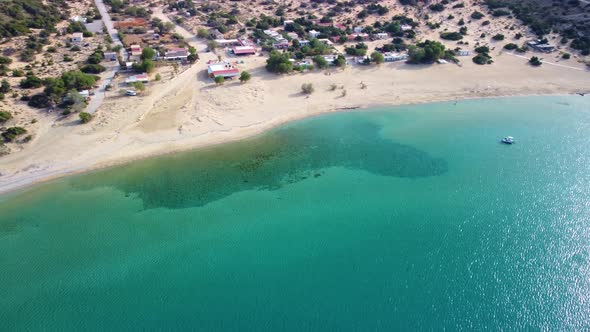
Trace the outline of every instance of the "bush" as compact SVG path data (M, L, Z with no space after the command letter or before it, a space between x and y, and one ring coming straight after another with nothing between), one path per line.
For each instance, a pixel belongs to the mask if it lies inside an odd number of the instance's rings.
M474 49L476 53L489 53L489 51L490 51L488 46L480 46Z
M242 83L249 81L251 78L251 74L247 71L242 71L239 78L240 82L244 82Z
M31 97L27 104L32 107L37 108L46 108L50 107L51 103L50 99L46 94L42 93L41 94L37 94Z
M502 34L497 34L493 36L492 39L497 41L501 41L505 39L505 36Z
M214 79L215 83L218 85L224 84L225 80L223 76L216 76Z
M4 123L11 119L12 118L12 114L6 111L0 111L0 123Z
M538 57L534 56L529 60L529 63L533 66L541 66L542 64L542 63Z
M155 79L155 81L160 81L161 80L161 76L158 72L158 74L156 74Z
M484 17L484 13L483 15L482 13L478 11L474 11L471 15L471 18L476 20L480 19Z
M2 56L0 56L0 64L3 64L8 65L12 63L12 59L8 57Z
M12 72L12 76L15 77L20 77L24 76L24 71L18 69L14 69Z
M514 50L518 48L519 47L515 44L513 43L509 43L505 45L504 46L503 48L507 50Z
M562 56L563 59L569 59L571 58L571 54L567 53L564 53Z
M83 124L90 122L92 119L93 118L91 114L86 112L80 112L79 115L79 117L82 123L85 123Z
M457 32L444 32L440 33L440 35L441 38L447 40L451 40L455 41L460 40L464 37L463 36L461 33Z
M1 81L0 88L0 93L7 93L11 91L11 87L8 81L9 80L4 79Z
M6 142L11 142L18 136L23 134L27 132L25 128L19 127L13 127L6 129L2 134L2 136Z
M43 84L42 80L38 77L33 75L29 75L31 76L28 76L20 82L20 87L26 89L33 89L41 87Z
M312 84L313 83L303 83L301 87L302 93L307 94L312 94L314 92L314 88Z
M376 64L380 64L384 62L384 55L379 52L374 52L370 54L371 61L372 61L376 63Z
M446 8L441 3L437 3L429 6L429 9L436 12L441 12Z
M493 63L491 56L487 53L480 53L473 57L472 61L477 64L482 65L489 64Z
M82 66L80 70L84 73L91 74L98 74L105 71L106 69L104 66L96 64L89 64Z

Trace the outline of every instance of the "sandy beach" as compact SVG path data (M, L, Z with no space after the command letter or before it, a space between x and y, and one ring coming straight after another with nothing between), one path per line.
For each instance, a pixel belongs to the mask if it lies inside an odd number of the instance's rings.
M55 120L46 114L33 141L24 149L2 157L0 161L0 192L6 192L38 182L66 175L156 155L206 146L240 139L257 134L286 122L324 113L382 105L397 105L501 96L555 94L574 94L590 87L590 74L583 64L571 61L561 65L550 60L541 67L529 66L526 59L496 49L492 51L494 65L479 66L473 63L470 57L462 57L460 64L409 65L404 63L387 63L369 66L348 66L344 69L282 75L269 74L264 68L266 57L256 55L239 59L245 62L238 67L252 73L252 81L242 84L236 79L217 87L206 75L206 61L218 58L216 54L205 52L206 45L184 29L179 30L199 52L201 60L169 81L153 83L143 97L121 97L116 91L108 93L91 124L79 126L78 119ZM315 93L308 96L300 92L303 83L313 83ZM160 11L155 17L166 18Z

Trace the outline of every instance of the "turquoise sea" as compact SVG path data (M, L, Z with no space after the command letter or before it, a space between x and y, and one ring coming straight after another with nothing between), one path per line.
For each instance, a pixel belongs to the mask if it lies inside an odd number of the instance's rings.
M577 331L590 329L590 99L577 96L492 99L382 108L374 110L327 115L292 123L254 138L201 150L164 156L63 179L0 197L0 331L71 331L144 330L245 331L553 330ZM499 144L500 137L512 134L518 142L511 146Z

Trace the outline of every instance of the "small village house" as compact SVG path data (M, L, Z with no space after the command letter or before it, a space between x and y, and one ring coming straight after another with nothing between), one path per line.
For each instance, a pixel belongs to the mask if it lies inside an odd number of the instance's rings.
M138 82L144 83L148 83L148 77L147 73L143 73L141 74L135 75L128 77L125 81L126 84L132 84Z
M186 61L189 55L188 49L186 48L174 48L165 52L163 57L162 58L168 61Z
M133 56L140 56L142 53L142 49L140 45L135 44L130 46L130 55Z
M283 22L283 26L285 27L289 25L294 24L294 21L292 20L286 20Z
M84 36L83 38L83 33L79 32L74 32L70 38L71 43L80 44L83 42Z
M310 38L317 38L321 33L318 31L314 30L310 30L308 34Z
M378 33L374 35L376 39L381 39L379 40L386 39L390 36L386 33L382 32L383 33Z
M256 49L254 47L250 46L236 46L231 49L231 53L238 56L247 55L252 55L256 53Z
M208 69L207 71L210 78L222 77L226 79L236 77L240 75L239 70L231 64L227 62L222 62L220 63L213 63L208 65Z
M74 16L70 18L70 21L73 22L80 22L86 24L87 22L87 18L82 16Z

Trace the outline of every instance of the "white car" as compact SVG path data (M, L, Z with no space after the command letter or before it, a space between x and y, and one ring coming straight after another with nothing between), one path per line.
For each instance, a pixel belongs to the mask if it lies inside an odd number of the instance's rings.
M135 96L138 94L135 91L131 90L127 90L125 94L128 96Z

